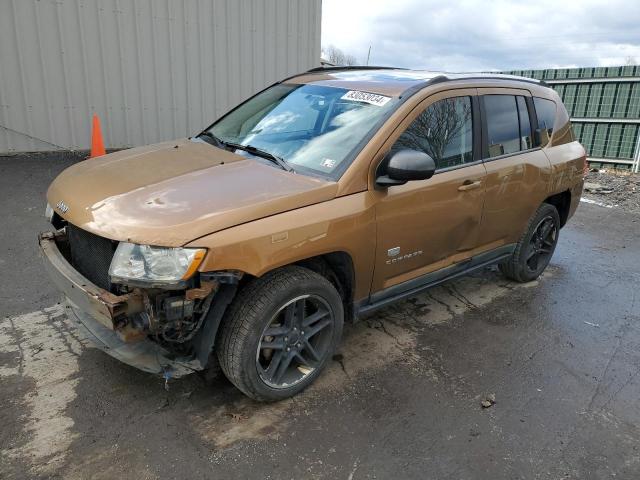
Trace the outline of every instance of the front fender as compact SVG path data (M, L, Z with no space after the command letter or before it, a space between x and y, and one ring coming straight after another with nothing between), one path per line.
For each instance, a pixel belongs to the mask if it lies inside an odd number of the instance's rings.
M238 270L258 277L275 268L320 255L339 251L348 253L352 257L355 274L354 300L368 297L374 263L376 242L375 203L368 191L354 194L250 222L206 236L189 243L188 247L203 247L209 250L200 268L200 272L227 270Z

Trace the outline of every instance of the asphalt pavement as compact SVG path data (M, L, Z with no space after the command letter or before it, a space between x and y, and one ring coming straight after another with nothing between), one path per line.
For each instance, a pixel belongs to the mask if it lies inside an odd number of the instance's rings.
M622 210L582 202L576 215L561 232L559 245L547 271L538 281L523 285L508 282L493 267L451 282L386 309L346 329L341 350L317 384L293 399L266 406L247 399L222 378L207 380L196 374L170 383L167 392L161 380L120 363L78 338L64 313L59 296L46 277L37 254L36 233L48 227L43 217L45 187L73 159L40 156L0 158L0 199L4 220L0 235L0 478L94 478L99 479L196 478L459 479L640 479L640 216Z

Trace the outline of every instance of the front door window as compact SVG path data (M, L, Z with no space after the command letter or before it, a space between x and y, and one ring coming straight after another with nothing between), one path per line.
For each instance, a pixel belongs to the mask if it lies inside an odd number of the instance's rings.
M473 161L472 118L471 97L455 97L437 101L424 110L410 125L394 144L392 151L403 149L412 149L425 152L434 159L437 169L441 169L459 165Z

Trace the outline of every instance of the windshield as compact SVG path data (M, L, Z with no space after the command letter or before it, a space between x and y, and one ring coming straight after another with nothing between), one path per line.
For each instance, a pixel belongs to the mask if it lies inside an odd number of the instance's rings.
M301 85L278 84L252 98L219 120L209 131L221 141L251 146L282 158L297 171L307 169L335 178L343 172L359 150L358 146L377 125L379 120L393 107L397 100L385 96L350 90L309 84Z

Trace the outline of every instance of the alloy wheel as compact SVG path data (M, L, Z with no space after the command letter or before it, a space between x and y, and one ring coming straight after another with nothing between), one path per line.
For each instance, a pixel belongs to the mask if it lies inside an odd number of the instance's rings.
M537 271L542 266L546 266L551 258L558 236L558 227L554 218L550 215L545 217L537 224L526 251L525 260L528 269L533 272Z
M281 307L265 328L261 336L256 355L256 365L260 378L272 388L288 388L300 382L323 364L329 354L334 325L334 314L326 301L317 295L306 295L295 298Z

